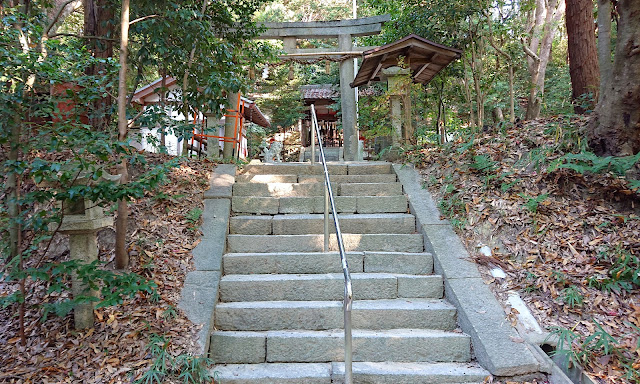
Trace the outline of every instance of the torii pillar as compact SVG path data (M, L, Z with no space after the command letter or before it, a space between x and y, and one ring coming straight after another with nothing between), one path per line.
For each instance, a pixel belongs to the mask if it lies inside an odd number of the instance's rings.
M334 57L340 61L340 84L342 125L344 145L343 157L345 161L353 161L358 160L358 149L359 137L357 125L356 98L355 90L349 84L355 80L355 69L354 58L375 47L353 47L353 37L368 36L379 34L384 23L390 20L389 14L365 18L330 21L305 22L265 23L261 25L267 29L256 39L279 39L284 41L284 50L286 54L280 57L284 60L316 60L330 57ZM297 39L338 39L338 48L302 49L297 49Z
M358 155L359 134L357 124L357 118L356 97L355 93L357 88L352 88L349 84L353 81L355 74L355 68L354 59L350 58L340 62L340 87L341 103L344 155L344 161L354 161L359 160ZM338 40L339 50L345 52L352 51L353 47L352 38L350 34L338 35Z

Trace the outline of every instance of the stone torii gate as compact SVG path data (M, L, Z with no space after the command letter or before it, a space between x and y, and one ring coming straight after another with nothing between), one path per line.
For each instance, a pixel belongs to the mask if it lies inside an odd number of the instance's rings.
M349 161L358 160L358 135L356 109L356 90L349 85L355 79L355 71L354 58L361 56L363 52L376 47L353 47L353 37L376 35L380 33L383 24L391 19L389 15L332 21L302 22L262 23L263 27L268 28L257 39L283 40L285 55L280 58L286 60L314 60L331 57L340 58L340 86L342 121L344 144L344 160ZM338 39L338 48L300 49L296 48L298 39Z

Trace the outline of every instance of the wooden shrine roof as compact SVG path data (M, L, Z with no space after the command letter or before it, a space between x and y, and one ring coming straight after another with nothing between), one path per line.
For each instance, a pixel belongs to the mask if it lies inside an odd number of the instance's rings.
M424 84L428 83L439 72L453 61L460 58L462 51L441 45L416 35L412 34L395 42L363 52L363 61L351 87L357 87L365 85L373 81L379 81L382 70L390 67L397 66L400 57L404 57L404 64L411 69L411 73L414 82Z

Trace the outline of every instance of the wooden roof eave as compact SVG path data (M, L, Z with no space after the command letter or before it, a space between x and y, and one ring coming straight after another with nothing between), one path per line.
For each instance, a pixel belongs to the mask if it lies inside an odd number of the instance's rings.
M362 86L378 79L378 73L383 69L397 65L397 61L400 56L405 56L407 60L406 64L410 66L413 73L413 78L415 82L426 83L432 79L437 73L453 61L461 56L462 51L435 43L414 34L412 34L395 42L363 52L363 60L359 71L354 80L350 85L354 87ZM435 74L425 77L425 73L431 69L435 70ZM443 61L440 63L436 63L436 58L438 62Z

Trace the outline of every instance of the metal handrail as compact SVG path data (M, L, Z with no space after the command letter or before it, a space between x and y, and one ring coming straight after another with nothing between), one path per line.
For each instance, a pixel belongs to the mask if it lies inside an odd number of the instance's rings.
M323 166L325 183L324 233L324 252L328 252L329 244L329 205L330 205L336 232L336 236L344 277L344 299L343 303L344 319L345 349L345 384L352 384L352 336L351 315L353 296L351 279L348 265L334 198L332 190L321 136L314 105L311 105L312 125L312 152L311 163L315 164L315 139L317 136L320 152L320 159Z

